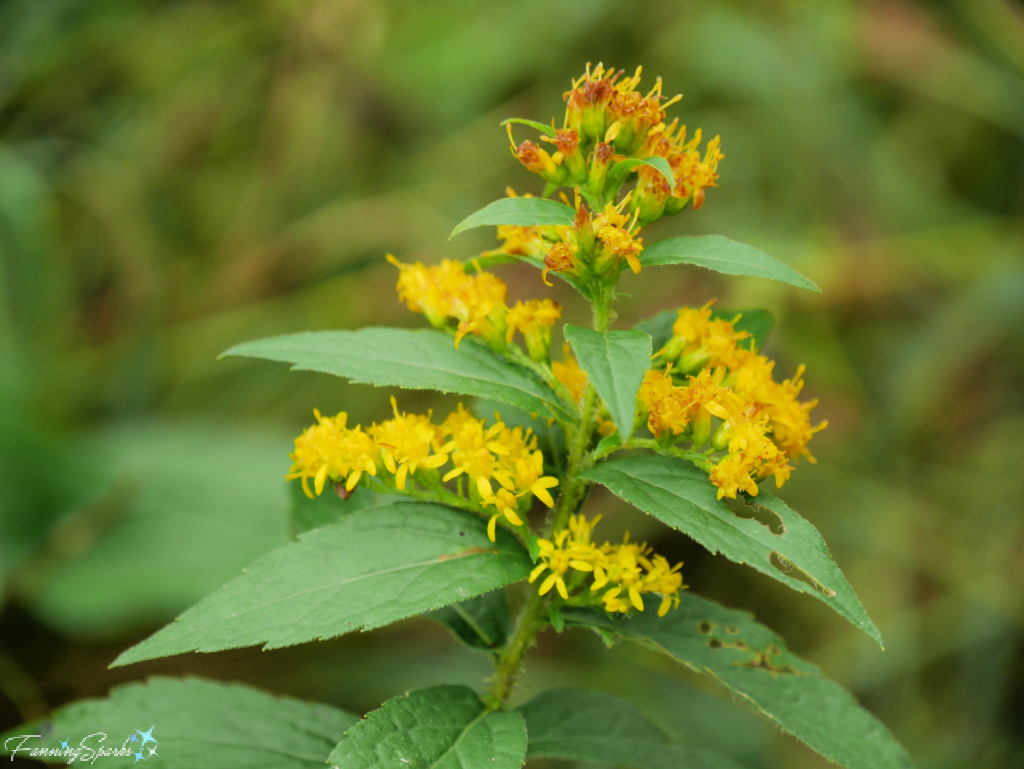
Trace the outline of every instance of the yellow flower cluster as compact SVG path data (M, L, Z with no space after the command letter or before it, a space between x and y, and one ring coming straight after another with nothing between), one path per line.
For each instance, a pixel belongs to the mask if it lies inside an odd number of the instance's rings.
M559 485L557 479L543 474L543 454L537 447L537 439L529 429L509 428L499 420L489 428L460 405L440 424L431 423L431 413L424 415L400 413L393 397L394 418L366 429L347 427L347 415L343 412L334 417L324 417L316 410L317 422L296 439L289 479L301 479L305 493L313 499L307 480L313 477L316 496L321 494L327 481L343 484L348 491L354 489L365 472L376 477L382 467L394 476L394 486L401 491L406 490L408 480L419 470L437 470L451 461L453 468L441 480L446 482L465 474L469 480L469 499L484 508L492 507L497 511L489 520L489 536L494 542L496 521L501 515L518 527L534 495L550 508L554 503L549 490Z
M818 401L799 402L804 367L800 365L794 378L777 384L772 377L774 362L739 343L750 336L745 332L735 330L734 321L711 318L710 303L699 309L682 308L673 329L673 338L656 357L669 362L665 371L647 371L639 396L647 412L649 429L659 438L668 433L702 447L710 438L713 449L729 451L711 470L711 479L719 488L718 497L735 498L738 490L757 495L757 481L773 474L779 488L787 481L793 468L787 463L803 456L815 461L806 446L815 433L827 426L827 421L811 427L810 413ZM673 361L676 371L689 377L686 386L677 386L672 376ZM712 436L712 416L723 420Z
M572 225L535 227L499 226L498 237L505 245L487 254L504 254L545 260L544 281L551 270L588 282L599 276L616 275L625 263L636 273L641 269L642 240L637 236L640 226L650 224L664 215L676 215L690 202L696 210L703 205L706 187L716 186L718 164L723 158L718 137L710 141L702 158L699 152L701 130L688 141L686 127L675 120L665 125L666 108L682 97L664 98L660 78L646 95L638 91L641 69L632 77L621 78L624 72L587 65L587 70L564 95L567 106L563 127L540 139L555 146L553 154L529 139L517 145L508 126L512 154L529 170L541 176L551 187L576 186L576 216ZM645 164L637 166L638 186L617 205L606 202L624 180L619 170L608 176L615 163L628 159L643 160L655 157L666 159L675 183L671 184L656 167ZM590 200L605 203L589 211L580 201L580 190Z
M634 608L639 611L644 611L643 594L655 594L661 597L658 615L665 616L673 604L679 605L678 592L685 588L680 571L682 564L671 566L663 556L653 554L648 545L630 543L628 532L621 544L613 545L607 542L599 547L592 542L592 531L601 516L589 521L582 515L570 517L569 527L557 533L552 540L539 540L540 562L530 575L531 584L548 571L538 590L542 596L555 588L563 600L569 601L571 592L582 587L586 589L572 597L583 603L600 603L606 611L625 613Z
M518 302L510 310L506 303L507 285L492 273L478 270L475 275L466 273L461 262L454 260L443 260L439 265L426 266L420 262L411 265L401 263L390 254L387 259L400 270L397 288L400 300L405 301L411 311L423 313L431 324L438 328L449 328L452 321L456 322L456 347L465 335L472 333L481 337L491 346L500 350L513 340L516 330L522 332L530 355L534 360L546 360L550 346L551 328L561 315L561 306L549 299Z

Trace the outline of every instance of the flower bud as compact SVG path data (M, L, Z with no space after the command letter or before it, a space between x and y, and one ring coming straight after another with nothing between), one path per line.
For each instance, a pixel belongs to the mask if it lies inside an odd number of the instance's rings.
M614 151L611 145L605 142L599 142L596 146L592 155L591 165L588 176L588 180L591 191L596 194L601 194L604 190L607 178L607 173L614 155Z

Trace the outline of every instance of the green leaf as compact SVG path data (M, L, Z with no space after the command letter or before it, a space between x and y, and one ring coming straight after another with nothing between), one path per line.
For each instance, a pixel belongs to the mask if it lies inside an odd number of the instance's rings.
M620 436L627 437L632 434L635 420L637 394L644 378L644 374L651 364L652 345L650 336L639 330L616 330L602 333L568 324L564 328L565 338L572 346L576 358L580 366L588 375L592 384L607 406Z
M512 619L504 590L495 590L477 597L429 612L425 616L435 620L449 628L457 638L473 649L492 653L504 645L512 629Z
M268 338L240 344L226 351L222 356L244 356L292 363L292 369L316 371L344 377L358 383L419 389L431 389L488 398L520 407L527 411L562 420L571 420L572 416L550 388L529 371L510 363L483 345L466 338L456 350L452 337L438 331L379 328L366 328L356 331L308 332Z
M472 214L455 227L449 239L462 232L476 227L505 225L522 226L571 225L575 217L575 209L558 201L541 198L516 197L499 199Z
M770 521L766 524L753 517L739 517L724 500L717 499L717 489L705 473L683 459L662 456L644 455L609 461L598 465L580 476L603 485L622 499L690 536L713 553L720 552L731 560L747 564L796 590L816 597L882 645L881 636L830 554L818 531L807 521L765 490L747 502L754 507L751 516L761 513L755 508L767 508ZM800 579L793 570L802 571L806 579Z
M521 124L529 126L545 134L550 137L556 137L556 129L550 125L546 125L537 121L520 118L509 118L503 121L499 124L503 126L510 124Z
M640 256L641 263L645 266L654 266L680 264L691 264L704 267L724 274L768 278L808 290L821 293L817 285L781 261L751 246L734 241L719 235L675 237L656 242L644 248Z
M628 173L643 165L649 166L659 171L667 181L670 189L674 190L676 181L673 170L667 160L659 155L643 159L629 159L621 161L613 166L608 172L608 186L613 188L617 185L622 183Z
M641 769L678 769L682 767L700 767L704 769L732 769L738 766L729 759L708 751L672 744L667 734L641 714L633 704L607 693L576 689L557 689L544 692L517 709L525 718L529 739L527 759L548 758L589 762ZM567 618L572 610L564 609Z
M120 655L113 666L190 651L213 651L257 644L269 649L332 637L360 629L367 630L487 592L527 577L532 566L529 557L509 533L499 528L496 543L489 542L484 521L472 514L433 504L408 502L360 511L331 526L306 532L298 541L274 551L250 566L243 574L181 615L176 621Z
M329 483L323 494L310 499L305 493L300 482L290 481L288 487L290 500L289 515L289 528L293 537L310 530L337 523L355 512L366 509L385 506L408 499L399 495L378 494L360 486L351 492L347 499L342 499Z
M650 610L616 620L601 611L563 608L566 623L589 626L612 633L667 655L696 672L705 673L826 758L852 769L909 769L914 766L907 752L869 711L865 711L841 685L821 677L820 670L789 653L781 639L746 613L730 610L685 592L679 606L662 619Z
M764 309L738 310L719 309L712 312L712 318L732 321L738 315L742 316L734 323L734 328L751 334L750 339L739 343L749 348L751 344L757 350L762 350L774 326L774 317L770 311ZM649 334L653 341L653 349L657 351L663 348L671 338L674 324L678 317L678 310L668 310L638 324L635 328Z
M159 766L174 769L308 769L323 767L334 746L343 738L345 731L359 721L358 717L327 705L276 697L242 685L219 683L192 678L183 680L155 677L145 682L116 687L107 698L79 701L58 710L53 716L13 729L0 738L0 745L8 744L7 754L19 744L8 740L14 735L43 735L26 741L22 746L61 750L61 742L66 740L72 749L82 749L74 765L84 764L121 769L137 764L135 756L98 756L94 765L84 748L120 749L125 744L134 752L144 752L143 760L159 759ZM157 744L147 741L144 747L139 732L149 732ZM45 760L63 764L67 760L51 757ZM155 748L156 755L151 757L148 751ZM21 758L29 754L19 751Z
M423 769L520 769L526 754L526 733L522 716L515 712L490 711L472 690L463 686L437 686L418 690L390 700L351 729L330 755L329 762L340 769L392 769L405 766Z

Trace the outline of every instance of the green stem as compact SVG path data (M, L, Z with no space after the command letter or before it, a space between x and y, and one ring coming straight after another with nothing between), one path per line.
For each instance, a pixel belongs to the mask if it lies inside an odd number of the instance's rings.
M493 683L487 698L489 707L493 709L502 708L506 704L521 670L524 658L545 625L545 616L549 600L531 588L528 600L518 616L515 630L502 650L496 662ZM580 411L579 422L569 435L568 462L565 483L552 514L544 525L542 537L550 539L553 533L565 528L570 517L582 504L587 486L586 482L576 477L585 469L586 450L592 437L596 423L596 390L588 383ZM594 305L594 328L602 333L607 330L611 316L611 299L615 293L611 291L601 291Z
M547 600L535 590L531 590L529 599L518 617L515 631L506 644L496 665L492 686L487 698L488 706L492 709L499 709L505 705L520 673L525 655L535 642L536 638L543 626Z

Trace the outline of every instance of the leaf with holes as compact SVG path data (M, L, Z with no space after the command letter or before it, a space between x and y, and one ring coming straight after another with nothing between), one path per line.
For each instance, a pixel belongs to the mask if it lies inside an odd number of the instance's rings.
M623 182L628 174L641 166L649 166L660 172L666 181L670 190L674 190L676 181L672 168L666 159L660 156L654 156L649 158L639 159L634 158L621 161L612 166L608 173L608 187L614 189Z
M352 727L330 755L329 763L341 769L391 769L404 766L434 769L467 769L481 767L492 769L520 769L525 759L527 744L523 717L517 712L490 711L472 690L463 686L436 686L411 692L387 701L382 707L368 714L364 720Z
M724 274L768 278L811 291L821 293L817 285L784 263L757 248L717 235L675 237L656 242L644 248L640 256L642 265L649 266L688 264L704 267Z
M370 629L484 593L526 578L532 565L528 555L508 532L498 528L496 543L489 542L484 521L471 514L434 504L405 502L357 512L336 524L311 531L254 563L240 576L181 615L175 622L118 656L115 666L192 651L215 651L257 644L269 649L329 638L360 629Z
M672 743L667 734L641 714L633 704L607 693L577 689L555 689L544 692L517 709L525 718L528 737L527 759L547 758L608 764L636 769L675 769L692 766L704 769L739 769L736 763L715 753Z
M719 309L712 312L712 319L724 319L731 322L739 316L734 325L735 330L748 332L751 337L740 342L740 346L751 347L759 351L763 348L774 326L774 317L770 311L764 309L738 310ZM673 327L678 317L678 310L668 310L638 324L635 328L649 334L653 341L653 349L657 351L664 347L672 337Z
M551 199L525 197L499 199L472 214L456 226L452 232L449 239L462 232L476 227L509 225L516 226L540 226L557 225L566 226L572 224L575 217L575 209L562 203Z
M645 332L634 330L619 330L602 333L568 324L564 328L565 338L571 345L580 367L587 373L592 384L605 403L620 435L628 437L632 434L635 420L637 395L644 378L645 371L649 368L652 350L651 339Z
M504 645L512 629L512 619L504 590L495 590L480 596L429 612L425 616L435 620L446 626L455 636L469 647L480 651L495 652Z
M180 680L159 677L114 688L107 698L80 701L62 708L51 716L11 730L0 738L0 745L8 745L6 753L18 748L18 755L26 756L31 748L61 750L61 741L67 741L72 749L86 748L114 750L126 745L134 755L106 757L96 765L119 769L135 765L140 760L159 759L159 765L171 769L305 769L322 768L335 745L343 738L345 731L359 721L358 717L330 706L278 697L238 684L226 684L192 678ZM93 764L88 751L82 749L75 763ZM20 743L11 739L19 735L41 735ZM64 764L67 760L51 756L50 762Z
M529 371L510 363L483 345L465 338L457 350L451 337L437 331L381 328L365 328L357 331L308 332L262 339L237 345L225 352L222 356L243 356L291 363L293 369L315 371L341 376L358 383L418 389L429 389L488 398L561 420L572 419L572 414L549 387Z
M764 491L747 503L768 509L776 519L774 527L737 515L726 502L717 498L717 489L705 473L680 458L647 455L609 461L598 465L580 476L605 486L622 499L690 536L713 553L720 552L731 560L747 564L796 590L817 597L882 645L879 632L831 556L825 543L816 529L783 502ZM807 579L800 579L793 571L803 572Z
M912 769L913 763L906 751L874 716L860 706L851 694L838 684L821 677L820 671L789 652L779 637L745 613L731 610L684 592L680 605L662 619L650 610L619 619L595 610L562 608L566 623L590 627L643 645L672 658L696 672L707 674L821 755L850 769Z

